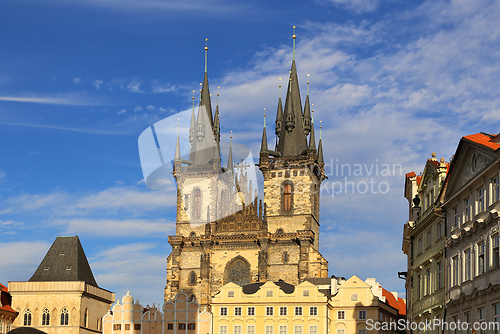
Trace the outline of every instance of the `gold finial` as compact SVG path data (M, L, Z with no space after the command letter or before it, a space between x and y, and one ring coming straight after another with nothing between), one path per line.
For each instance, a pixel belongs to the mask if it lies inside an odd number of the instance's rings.
M307 81L307 95L309 95L309 81ZM309 75L311 74L307 74L307 77L311 76Z
M281 98L281 76L279 79L279 98Z
M322 126L321 125L322 121L320 119L320 141L322 136L322 132L321 129L322 131Z
M219 87L218 85L218 89L217 96L219 96L220 85Z
M193 90L193 96L192 98L194 101L195 97L195 90Z
M207 71L207 59L208 43L208 38L206 38L205 41L206 41L205 52L205 74Z
M295 60L295 41L296 37L295 32L295 26L293 26L293 32L294 30L293 37L293 60Z
M314 121L314 110L311 110L311 122L313 125Z
M233 130L229 131L231 132L230 138L232 139L232 136Z
M266 126L266 113L264 113L264 125L264 129ZM264 108L264 112L266 111L266 108Z

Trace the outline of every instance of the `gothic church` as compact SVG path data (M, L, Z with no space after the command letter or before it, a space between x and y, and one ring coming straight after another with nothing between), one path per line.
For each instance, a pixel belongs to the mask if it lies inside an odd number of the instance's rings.
M236 173L230 146L226 168L221 165L219 108L218 104L213 115L207 73L207 47L205 47L205 70L197 116L194 107L194 96L189 136L190 150L189 157L181 157L179 135L177 139L173 168L173 174L177 183L177 208L176 235L167 238L173 250L167 259L167 282L165 290L165 302L182 290L203 306L210 306L212 296L216 294L221 286L229 282L244 286L251 283L282 280L295 286L308 277L328 277L328 263L319 251L319 219L320 185L325 178L321 135L317 146L308 93L303 107L300 94L295 58L295 34L293 38L294 52L284 107L279 96L275 124L276 144L274 150L269 149L266 129L264 125L258 166L264 177L264 191L263 200L257 201L252 192L252 184L247 181L244 173Z

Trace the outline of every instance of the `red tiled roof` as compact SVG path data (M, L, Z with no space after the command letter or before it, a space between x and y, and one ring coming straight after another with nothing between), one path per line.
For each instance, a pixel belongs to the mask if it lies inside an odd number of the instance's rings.
M478 134L467 135L469 136L464 136L463 138L468 140L482 145L494 150L496 150L500 148L500 144L493 142L494 136L490 136L483 133L476 133Z
M10 305L5 305L2 307L0 307L0 311L1 310L9 312L18 313L13 309L12 309Z
M2 284L0 282L0 289L1 291L8 292L8 288Z
M422 177L423 176L417 176L417 181L416 179L417 183L417 186L420 185Z
M386 303L398 310L398 314L401 315L406 315L406 306L403 299L398 297L398 300L396 300L395 296L390 292L383 288L382 289L382 294L386 299Z
M416 176L415 172L412 171L412 172L406 174L406 178L408 178Z

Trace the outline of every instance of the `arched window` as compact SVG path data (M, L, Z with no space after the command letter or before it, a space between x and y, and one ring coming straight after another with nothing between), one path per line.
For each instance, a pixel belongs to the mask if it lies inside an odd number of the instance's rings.
M61 310L60 325L68 325L69 321L69 312L66 307Z
M283 210L286 211L291 211L293 207L292 189L292 185L291 184L287 184L284 186L283 201Z
M191 238L195 238L196 237L196 233L195 232L191 232L190 235Z
M49 326L50 324L50 313L48 309L46 307L42 312L42 326Z
M24 323L23 321L24 326L31 326L32 315L30 310L28 309L27 308L24 312Z
M194 217L195 219L199 219L201 216L201 193L200 189L196 189L194 193Z
M289 259L288 257L288 253L287 252L283 252L283 263L288 263Z
M282 228L280 228L275 232L278 234L283 234L284 232Z
M84 318L83 325L84 327L88 327L88 309L85 309Z
M196 285L196 276L195 272L191 272L190 275L190 285Z
M225 274L224 273L225 280L225 284L232 282L241 286L250 284L251 278L250 270L250 266L246 260L241 257L236 257L238 258L234 259L226 265Z

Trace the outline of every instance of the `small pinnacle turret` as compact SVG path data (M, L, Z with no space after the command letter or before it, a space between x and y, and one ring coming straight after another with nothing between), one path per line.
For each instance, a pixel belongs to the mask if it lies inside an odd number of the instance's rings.
M179 135L179 123L177 125L177 134L176 145L175 152L174 161L177 162L181 161L180 144ZM178 117L178 122L179 122L179 118Z
M262 153L266 153L269 151L268 148L267 137L266 130L266 126L265 122L266 114L264 114L264 124L262 138L261 146L261 150L260 151L262 155Z
M232 133L233 131L231 129L230 143L228 156L227 165L227 169L232 172L234 172L233 158L232 155Z

